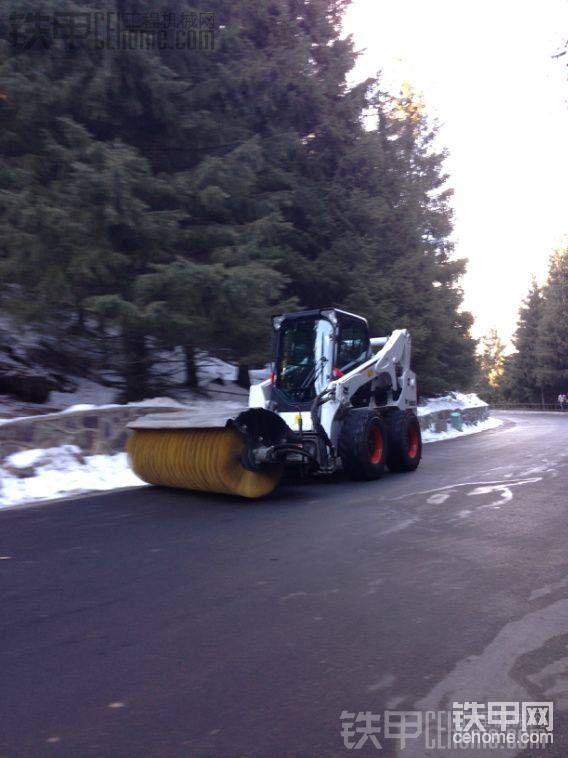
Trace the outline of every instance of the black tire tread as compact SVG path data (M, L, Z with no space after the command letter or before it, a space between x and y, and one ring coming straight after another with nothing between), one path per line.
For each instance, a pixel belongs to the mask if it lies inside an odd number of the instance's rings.
M412 413L406 413L398 409L386 413L384 419L387 430L388 444L387 466L391 472L399 472L412 471L416 469L420 462L422 450L421 445L419 455L413 460L408 458L407 452L407 435L406 431L410 418L414 423L418 423L417 417Z
M374 410L365 409L351 409L344 420L338 442L338 454L342 461L344 469L353 479L366 480L378 479L383 475L387 457L386 453L388 448L387 431L381 418ZM385 447L385 453L380 465L363 460L359 452L367 449L367 442L368 428L371 418L376 419L380 424Z

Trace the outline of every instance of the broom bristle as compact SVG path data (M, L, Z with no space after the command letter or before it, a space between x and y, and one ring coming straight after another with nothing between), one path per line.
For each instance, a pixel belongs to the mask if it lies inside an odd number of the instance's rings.
M245 439L235 428L226 428L184 429L136 429L129 436L126 447L131 467L140 478L151 484L254 498L265 496L274 490L281 478L283 466L273 465L255 473L244 468L241 462L241 454L245 446Z

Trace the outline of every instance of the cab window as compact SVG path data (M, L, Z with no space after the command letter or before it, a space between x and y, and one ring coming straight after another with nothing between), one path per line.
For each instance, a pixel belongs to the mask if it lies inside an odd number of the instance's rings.
M367 357L369 344L367 329L364 324L356 323L347 323L342 326L340 332L340 340L338 348L338 355L337 364L339 369L344 373L351 370L365 361Z
M277 369L276 386L290 401L305 402L313 400L327 385L331 368L333 337L333 328L330 322L322 318L305 317L285 322L280 331L280 348Z

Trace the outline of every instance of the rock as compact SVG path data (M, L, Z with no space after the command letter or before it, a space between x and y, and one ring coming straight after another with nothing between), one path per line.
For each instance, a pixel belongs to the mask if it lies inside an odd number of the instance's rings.
M40 373L32 373L27 369L13 369L5 371L0 363L0 393L13 395L23 401L35 403L43 403L47 401L52 384L48 376Z
M23 466L15 466L11 465L6 461L1 468L9 475L19 478L28 478L32 477L36 474L36 470L35 465Z

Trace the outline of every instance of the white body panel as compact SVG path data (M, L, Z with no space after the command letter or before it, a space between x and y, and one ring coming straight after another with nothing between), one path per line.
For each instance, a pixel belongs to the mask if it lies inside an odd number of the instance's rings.
M289 428L296 432L300 432L300 424L299 419L301 415L301 423L302 431L306 432L313 430L313 425L311 415L309 411L303 411L301 412L280 412L278 415L285 421Z

